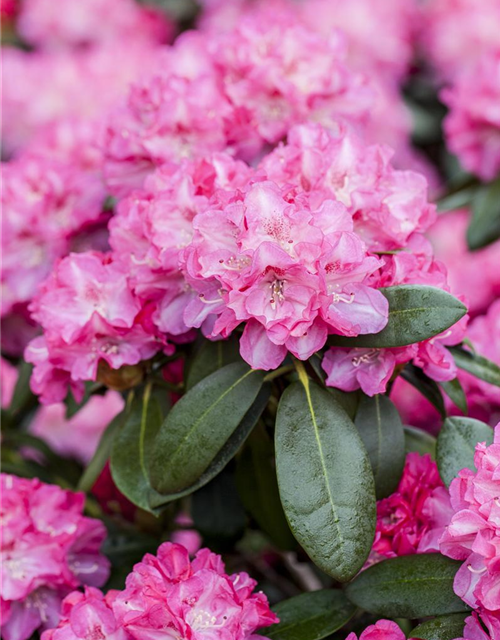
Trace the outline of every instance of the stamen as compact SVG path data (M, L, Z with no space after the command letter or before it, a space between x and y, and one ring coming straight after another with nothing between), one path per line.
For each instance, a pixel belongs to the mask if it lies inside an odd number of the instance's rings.
M213 304L218 303L223 299L220 297L216 298L211 300L205 299L205 295L202 293L200 293L199 296L200 301L205 304Z
M341 294L333 293L333 303L335 304L341 302L345 303L346 304L351 304L353 303L355 298L355 294L353 293L350 294L349 298Z
M487 571L487 567L483 567L482 569L475 569L469 564L468 563L467 567L470 572L474 574L481 574Z

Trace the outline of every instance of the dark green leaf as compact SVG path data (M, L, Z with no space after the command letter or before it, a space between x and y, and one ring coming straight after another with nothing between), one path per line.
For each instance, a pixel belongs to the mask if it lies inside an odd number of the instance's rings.
M276 625L262 629L259 631L271 640L321 640L344 626L352 617L357 609L349 602L341 590L325 589L299 595L279 603L272 608L281 621Z
M425 431L419 428L411 426L404 426L405 436L405 440L406 452L417 452L423 455L429 453L434 460L436 453L436 438Z
M209 483L194 494L192 498L191 514L195 528L203 535L208 545L216 551L223 551L226 543L232 543L242 535L246 522L245 512L239 498L232 473L226 468Z
M467 398L460 382L458 378L452 379L454 380L440 382L439 385L450 399L462 412L462 413L467 414L468 410Z
M493 429L486 424L473 418L458 417L451 417L446 419L438 436L436 457L439 471L444 483L448 486L462 468L475 469L474 458L475 447L478 442L485 442L489 446L493 441Z
M317 566L337 580L346 581L352 578L362 566L370 550L373 540L375 521L375 500L373 475L366 451L354 425L342 408L329 393L307 379L302 371L301 382L294 383L286 389L279 403L276 427L276 460L279 489L284 510L294 535Z
M443 213L449 211L453 211L470 205L474 198L478 190L478 184L473 184L468 186L442 198L437 203L437 208L439 213Z
M401 377L417 389L439 412L442 418L446 417L446 412L443 398L439 387L435 381L426 376L424 372L419 368L411 364L408 364L401 373Z
M396 617L417 618L463 612L467 611L469 607L453 592L453 581L461 562L453 560L439 554L417 554L388 559L372 566L358 576L346 589L348 599L359 607L371 613L390 618Z
M424 640L455 640L463 637L463 633L465 621L467 614L452 614L450 615L437 617L427 621L417 626L411 633L411 638L418 638Z
M175 494L192 486L209 467L236 429L256 398L263 384L264 372L251 370L245 363L234 363L226 366L205 378L182 397L173 408L161 428L155 441L149 469L152 486L163 495Z
M500 238L500 178L493 182L481 186L478 190L474 198L472 208L473 214L467 232L467 240L469 248L473 251L486 246Z
M132 399L130 395L127 405L122 412L113 419L103 433L93 456L82 475L78 484L78 491L89 492L97 480L111 454L114 439L118 431L124 423L129 413Z
M71 390L69 390L65 399L66 411L66 417L68 420L76 414L86 404L90 397L93 390L96 386L100 386L99 383L89 381L85 383L85 388L83 396L80 402L77 402Z
M157 493L155 490L150 497L150 506L157 507L190 494L204 486L214 478L227 464L235 455L242 445L256 424L268 403L270 395L271 389L270 385L264 384L253 403L234 432L224 445L206 470L200 476L195 483L182 491L167 496Z
M374 397L362 396L355 419L356 427L368 453L374 476L377 500L386 497L392 493L398 485L405 462L405 440L403 426L397 409L388 397L383 395L375 395Z
M201 346L192 360L189 364L188 372L186 378L186 390L188 391L204 378L225 366L234 362L241 361L239 354L239 340L233 339L216 341L204 340Z
M260 527L279 548L286 550L294 549L296 544L285 517L279 495L276 473L273 443L267 435L264 429L257 429L251 435L237 462L236 480L237 486L243 505L256 521Z
M111 474L118 489L132 502L143 509L153 512L150 507L149 500L151 489L147 469L153 441L161 425L163 418L158 400L151 394L151 386L147 385L143 397L135 397L132 401L129 414L113 442L110 461Z
M493 362L477 354L459 347L450 347L449 349L453 356L456 364L460 368L470 373L474 376L496 386L500 386L500 367Z
M452 295L438 288L420 285L400 285L379 289L389 301L389 318L386 327L377 334L363 335L351 338L331 335L327 343L334 346L374 348L401 347L428 339L444 331L457 322L467 311L465 305Z
M32 396L30 388L30 383L31 373L33 369L32 365L24 361L22 361L18 368L18 378L14 390L11 402L8 408L10 413L15 413L21 410L28 402Z

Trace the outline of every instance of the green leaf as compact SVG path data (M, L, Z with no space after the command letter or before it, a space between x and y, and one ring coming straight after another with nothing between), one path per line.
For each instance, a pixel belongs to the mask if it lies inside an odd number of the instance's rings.
M485 247L500 238L500 178L490 183L483 185L479 188L473 200L472 209L473 214L467 232L467 241L469 249L473 251Z
M446 330L466 314L467 309L463 303L450 294L438 288L420 285L401 285L379 289L389 301L389 316L387 326L378 333L354 337L330 336L327 343L334 346L373 348L401 347L428 339Z
M474 461L475 446L479 442L485 442L489 446L493 441L493 429L483 422L471 418L459 417L451 417L446 419L438 436L437 443L437 461L439 472L444 483L448 486L462 468L475 470Z
M270 397L271 389L270 385L264 384L260 390L254 402L243 418L239 425L210 464L209 466L194 483L182 491L166 496L153 491L150 497L150 505L153 507L158 507L172 501L188 495L198 490L209 482L225 468L229 461L233 458L253 429L267 405Z
M346 594L350 601L359 607L371 613L385 617L420 618L430 616L464 612L468 610L467 605L453 592L453 579L462 562L453 560L439 554L417 554L393 558L377 563L361 573L353 582L346 587Z
M86 381L84 387L84 393L82 398L80 402L77 402L71 390L69 390L65 399L66 411L66 420L72 418L86 404L90 397L93 390L96 386L100 388L101 384L90 381Z
M455 640L463 637L463 631L467 614L452 614L450 615L437 617L427 621L417 626L411 633L411 638L418 638L424 640Z
M436 451L436 438L420 428L406 425L404 428L406 452L417 452L422 455L427 454L431 455L432 459L435 459Z
M468 414L468 405L466 396L461 384L458 378L452 379L454 380L440 382L439 385L450 399L464 414Z
M296 543L285 517L280 499L276 475L274 449L273 444L264 429L257 429L251 435L241 455L237 460L236 477L236 483L243 505L256 521L259 526L280 549L288 550L295 549Z
M11 402L8 408L9 413L15 413L23 409L33 395L30 388L30 381L33 365L26 362L22 361L18 368L18 378L14 390Z
M161 427L154 444L149 469L152 486L163 495L170 495L184 490L193 485L209 467L236 429L256 398L262 386L265 373L261 371L253 371L245 363L234 363L226 366L205 378L183 396L172 409Z
M356 607L349 602L341 590L325 589L299 595L281 602L272 608L280 620L278 624L263 628L259 631L271 640L321 640L344 626L352 617L356 611Z
M114 439L117 433L124 423L128 416L132 401L132 393L124 410L113 419L103 433L95 452L91 460L84 471L78 483L78 491L89 492L97 480L111 454Z
M342 408L327 391L310 382L302 368L301 381L294 383L286 389L279 403L276 427L276 461L278 481L282 504L293 534L317 566L339 581L348 581L359 571L368 555L373 541L376 510L373 475L368 457L355 426Z
M453 356L457 367L470 373L474 376L491 384L500 387L500 367L495 363L480 355L464 349L460 347L448 347Z
M446 412L443 398L440 389L436 382L427 376L425 374L421 369L412 364L408 364L399 375L418 390L438 411L443 419L446 415Z
M149 497L151 489L147 471L149 458L153 441L162 423L162 415L158 399L153 396L151 384L145 388L143 398L137 397L132 400L130 411L125 421L113 442L110 461L111 474L118 489L132 502L143 509L154 513L149 504Z
M209 547L217 551L223 551L230 547L243 534L246 523L246 516L235 485L233 474L226 468L208 484L194 494L192 498L191 513L195 527L203 536Z
M478 190L478 184L473 184L452 193L440 199L437 203L437 207L438 213L443 213L456 210L470 205L472 202Z
M374 397L362 396L355 419L355 424L367 451L373 470L377 499L381 499L391 494L397 488L405 462L405 440L403 426L397 409L388 397L383 395L375 395Z
M232 339L216 341L204 340L201 346L192 360L189 364L188 372L186 378L186 390L188 391L205 378L228 364L239 361L241 362L241 358L239 354L239 340Z

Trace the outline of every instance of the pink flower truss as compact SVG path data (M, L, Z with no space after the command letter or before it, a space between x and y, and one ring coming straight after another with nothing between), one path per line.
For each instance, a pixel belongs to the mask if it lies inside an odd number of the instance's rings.
M28 144L34 136L47 126L69 118L97 121L103 119L116 102L126 94L129 83L140 75L145 68L153 68L158 56L159 46L140 42L126 42L122 40L107 45L82 50L51 52L41 51L27 52L17 48L2 47L2 105L3 109L2 126L2 137L6 153L18 152ZM116 64L118 58L121 64Z
M498 35L497 26L500 21L500 6L497 0L485 0L480 3L475 0L427 0L421 4L422 22L419 31L422 49L434 64L440 77L450 79L469 65L480 59L483 55L498 46Z
M50 147L40 145L33 151L3 165L2 205L3 209L2 234L3 257L1 274L2 282L2 315L10 313L15 305L23 305L30 301L42 280L49 275L55 261L69 251L72 237L100 220L106 193L91 150L86 164L83 158L70 159L66 153L57 154L56 147L47 156L44 150Z
M435 552L439 551L439 540L453 513L448 492L441 479L435 462L426 453L423 457L416 453L409 453L397 491L389 497L379 501L377 505L377 522L375 538L371 558L376 560L379 556L392 557L411 554Z
M106 534L103 522L82 516L85 497L80 493L76 494L55 486L44 484L37 479L29 480L1 473L1 544L2 574L1 598L2 612L2 637L6 640L26 640L38 628L46 628L57 624L61 599L69 592L82 584L100 586L106 582L109 572L109 562L98 552Z
M193 640L251 640L257 640L260 636L254 635L255 630L279 621L270 609L266 598L262 592L253 593L256 583L245 573L227 575L220 557L205 549L199 551L191 563L187 551L183 546L171 543L163 543L159 548L156 556L147 554L128 577L125 590L116 597L113 608L117 621L133 638L139 640L162 633L173 639L189 638Z
M363 76L348 69L345 63L345 46L337 34L324 38L302 26L290 15L274 24L249 17L228 34L213 35L191 32L182 35L171 49L166 50L162 61L148 77L132 86L127 100L115 110L109 119L106 135L106 172L110 189L117 195L123 195L140 186L145 176L162 163L175 162L210 152L226 150L245 159L255 159L266 144L278 142L293 124L312 118L328 124L339 117L360 124L367 120L373 94Z
M81 409L71 418L66 418L66 405L59 403L48 406L41 406L37 411L30 425L30 433L46 441L53 450L64 456L75 458L85 465L89 463L96 449L102 434L113 418L123 410L125 403L121 395L115 391L109 390L103 395L93 395Z
M455 577L454 590L471 607L490 612L497 616L500 610L500 429L500 423L495 429L494 443L488 447L483 443L477 443L474 459L476 470L462 469L450 485L451 504L455 513L440 541L441 553L464 562Z
M17 29L22 39L37 48L52 49L68 47L79 47L125 40L164 41L172 32L172 26L166 19L163 13L141 6L133 0L66 0L61 6L49 0L22 0L20 11L17 20Z
M498 49L479 59L478 63L469 70L458 76L452 87L442 91L442 98L451 110L443 122L447 144L451 151L457 155L464 168L486 181L494 179L500 173L500 110L498 106L500 102L500 50Z
M376 622L375 624L368 627L363 631L359 637L359 640L405 640L405 635L397 624L392 621L382 619ZM357 640L357 636L353 633L349 633L346 640Z

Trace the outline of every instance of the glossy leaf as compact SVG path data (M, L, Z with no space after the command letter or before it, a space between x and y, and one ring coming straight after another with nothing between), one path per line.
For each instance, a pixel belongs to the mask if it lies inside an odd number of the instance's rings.
M446 412L443 398L440 389L436 382L424 374L424 372L419 368L409 363L403 370L400 375L404 379L418 390L438 411L443 419L446 415Z
M356 426L367 451L373 471L377 500L386 497L392 493L398 485L405 462L405 439L403 425L397 409L388 397L383 395L375 395L374 397L362 396L355 419Z
M460 347L451 347L449 349L453 356L456 364L460 368L470 373L474 376L496 386L500 386L500 367L495 363L480 355L464 349Z
M419 554L396 557L377 563L361 573L346 589L346 595L352 603L369 612L384 617L418 618L436 615L442 615L467 611L469 607L453 592L453 581L461 562L437 554Z
M474 469L474 457L475 447L478 442L485 442L489 446L493 441L493 429L483 422L471 418L459 417L450 417L445 420L437 439L437 452L436 456L439 472L444 483L448 486L462 468Z
M274 461L274 445L263 428L253 431L241 455L237 460L236 479L237 486L243 505L256 521L260 527L279 548L286 550L295 549L296 543L288 525L280 500Z
M357 608L350 603L342 591L331 589L325 589L302 594L281 602L273 607L274 612L278 615L280 622L275 625L261 629L261 633L271 640L322 640L344 626L352 618Z
M454 404L458 408L463 412L461 413L467 414L468 410L468 405L466 396L461 384L458 378L452 379L454 380L440 382L439 385Z
M367 453L354 425L342 408L329 393L307 379L302 371L301 381L292 384L284 392L279 403L276 426L276 461L279 489L284 510L295 537L318 567L339 581L346 581L352 578L362 566L369 552L373 541L375 521L375 500L373 475Z
M118 489L132 502L143 509L150 511L149 498L151 488L147 471L149 458L154 439L161 425L163 417L161 412L159 403L152 393L151 386L147 386L142 397L138 394L132 401L130 410L124 423L114 439L111 453L110 466L112 477Z
M378 348L397 347L404 346L428 339L444 331L457 322L467 311L465 305L452 295L438 288L420 285L400 285L379 289L389 301L389 316L387 326L377 334L362 335L351 338L339 336L330 336L328 343L335 346L352 347Z
M239 353L239 343L237 339L232 338L227 340L212 341L208 340L204 340L196 354L189 364L186 380L186 389L188 391L204 378L225 366L234 362L241 361Z
M500 178L493 182L481 186L475 195L472 206L472 210L473 214L467 232L467 241L469 249L473 251L485 247L500 238Z
M183 396L173 408L162 425L154 444L149 470L152 486L163 495L175 494L192 486L209 467L236 429L255 400L263 384L264 372L251 370L245 363L234 363L226 366L205 378Z
M157 507L191 494L204 486L223 470L228 463L236 454L257 423L269 400L271 390L270 385L264 384L260 390L254 402L241 421L234 432L210 464L209 466L194 483L182 491L168 495L160 494L155 491L150 495L150 503L152 507Z
M405 436L405 442L406 452L417 452L422 455L429 454L434 460L436 455L436 438L420 428L406 425L404 428Z
M466 614L452 614L445 616L440 616L425 622L417 626L411 633L411 637L418 638L424 640L455 640L463 637Z

